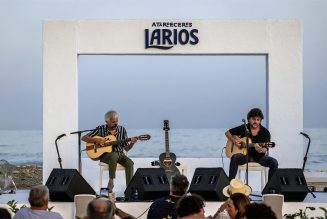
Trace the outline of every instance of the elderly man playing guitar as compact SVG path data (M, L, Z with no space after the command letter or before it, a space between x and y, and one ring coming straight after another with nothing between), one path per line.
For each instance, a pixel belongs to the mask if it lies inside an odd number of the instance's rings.
M87 151L99 153L102 149L106 149L106 143L111 141L116 143L118 143L112 146L112 153L110 150L106 153L101 154L101 157L97 157L93 159L95 160L100 159L100 161L109 164L109 177L108 188L111 193L114 186L113 181L115 177L117 162L125 167L126 181L127 186L133 175L133 166L134 164L132 160L126 156L123 150L127 151L131 149L136 142L137 142L138 138L134 137L128 139L126 129L122 126L118 125L118 113L112 110L105 113L105 120L106 124L99 126L91 132L81 138L86 142L94 145L95 148L98 145L100 147L93 149L92 145L91 148L93 150L89 150L87 145ZM108 138L114 138L114 141ZM92 159L93 157L89 155Z
M232 179L236 177L237 171L239 165L245 164L247 160L246 153L248 153L249 157L249 162L256 162L262 165L262 166L269 167L269 180L272 175L273 171L278 168L278 164L277 160L267 155L266 156L267 148L274 147L274 143L270 142L270 132L266 128L261 125L261 122L264 118L262 111L258 108L252 108L247 115L248 123L228 130L225 134L228 139L226 147L226 153L227 157L231 158L229 172L229 178ZM248 140L248 151L244 148L246 144L246 132L250 140Z

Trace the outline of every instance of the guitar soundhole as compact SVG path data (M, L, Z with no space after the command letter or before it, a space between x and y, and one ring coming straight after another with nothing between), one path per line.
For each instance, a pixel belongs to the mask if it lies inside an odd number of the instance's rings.
M168 167L172 165L172 160L165 160L163 161L164 165Z

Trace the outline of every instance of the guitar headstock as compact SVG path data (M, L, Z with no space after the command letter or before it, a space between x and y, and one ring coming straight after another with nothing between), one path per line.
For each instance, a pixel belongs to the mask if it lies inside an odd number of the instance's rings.
M139 140L143 141L148 140L152 137L148 134L143 134L145 135L141 135L137 137L138 139Z
M275 143L273 142L265 142L267 143L262 143L262 145L260 145L261 147L270 148L274 148L275 147Z
M165 131L169 131L170 130L169 125L169 120L164 120L164 125L163 130Z

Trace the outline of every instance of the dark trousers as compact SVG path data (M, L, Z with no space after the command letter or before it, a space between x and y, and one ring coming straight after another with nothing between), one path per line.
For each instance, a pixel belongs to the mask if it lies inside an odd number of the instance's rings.
M116 173L117 163L118 163L125 167L126 185L126 187L132 178L134 173L133 166L134 166L134 162L124 154L119 154L116 152L110 152L112 153L107 153L101 158L101 162L107 163L109 166L109 177L113 179L116 177Z
M235 178L236 174L237 174L238 166L241 165L245 164L247 159L245 155L238 153L240 154L234 154L231 158L229 172L229 178L231 179ZM270 179L274 170L278 168L278 163L276 159L267 155L264 156L258 160L249 159L249 162L256 162L265 167L269 167L269 169L268 178Z

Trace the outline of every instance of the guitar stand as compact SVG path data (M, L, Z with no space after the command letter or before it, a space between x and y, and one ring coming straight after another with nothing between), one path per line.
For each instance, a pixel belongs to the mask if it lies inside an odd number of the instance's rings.
M156 160L151 162L151 166L159 166L159 160Z
M181 163L180 162L176 162L175 165L176 167L180 167L181 169L178 168L180 173L181 174L186 176L186 171L187 171L185 167L181 166ZM151 162L151 166L153 166L160 167L160 162L159 160L155 160Z
M175 165L176 166L180 168L178 168L180 173L181 174L185 176L187 176L187 168L185 166L181 165L181 164L180 162L176 162ZM159 160L156 160L151 162L151 166L157 166L159 167L160 165Z
M156 160L151 162L151 166L159 166L160 165L159 160ZM176 166L180 166L181 164L178 162L175 163Z

